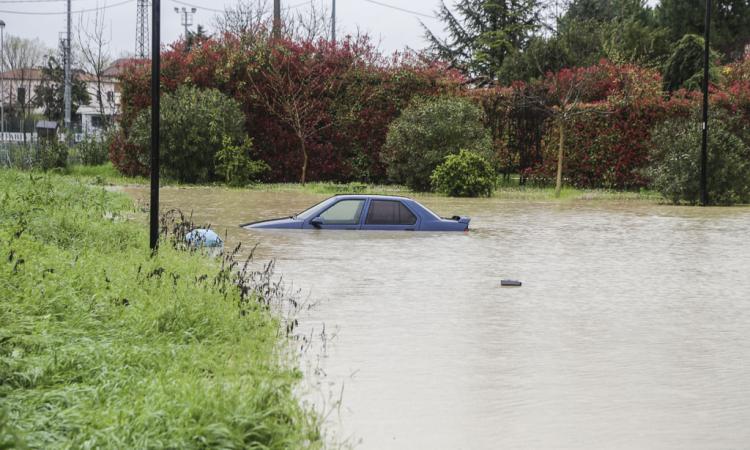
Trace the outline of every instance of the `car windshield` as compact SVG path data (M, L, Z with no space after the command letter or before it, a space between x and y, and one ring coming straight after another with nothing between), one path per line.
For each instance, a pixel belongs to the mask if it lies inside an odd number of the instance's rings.
M296 219L306 220L312 217L315 212L319 210L322 205L333 200L330 198L320 202L309 208L292 217Z

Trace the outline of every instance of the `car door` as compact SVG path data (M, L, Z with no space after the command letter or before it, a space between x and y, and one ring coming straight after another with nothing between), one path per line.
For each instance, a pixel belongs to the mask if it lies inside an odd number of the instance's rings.
M366 199L343 199L334 203L315 217L308 221L309 227L324 229L355 230L360 230L362 213L365 207Z
M406 204L399 200L373 199L369 203L368 209L362 228L366 230L399 230L414 231L418 229L419 225L419 217Z

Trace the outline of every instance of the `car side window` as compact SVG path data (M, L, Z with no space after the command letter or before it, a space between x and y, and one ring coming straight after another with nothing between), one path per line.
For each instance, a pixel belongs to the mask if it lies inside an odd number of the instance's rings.
M366 220L366 224L373 225L414 225L417 220L416 216L400 201L384 200L373 200L370 204Z
M343 200L336 203L320 215L325 224L340 225L349 225L359 223L360 218L365 201L363 200Z

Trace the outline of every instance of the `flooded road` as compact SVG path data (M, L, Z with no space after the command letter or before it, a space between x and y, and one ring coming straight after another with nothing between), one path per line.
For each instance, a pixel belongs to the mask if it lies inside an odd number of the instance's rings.
M305 327L325 327L334 335L321 365L337 397L343 383L343 405L329 416L329 429L363 448L435 448L456 449L537 448L750 448L750 208L680 208L635 202L512 202L489 199L465 200L427 197L419 200L442 216L458 214L472 216L471 233L426 233L241 230L236 224L260 219L289 216L326 197L299 193L238 191L218 188L165 188L160 195L165 206L194 211L195 222L210 222L217 231L228 232L230 247L240 240L249 247L260 241L259 258L276 258L279 273L320 304L303 319ZM523 288L500 288L501 278L522 279ZM147 198L146 188L126 188L135 198Z

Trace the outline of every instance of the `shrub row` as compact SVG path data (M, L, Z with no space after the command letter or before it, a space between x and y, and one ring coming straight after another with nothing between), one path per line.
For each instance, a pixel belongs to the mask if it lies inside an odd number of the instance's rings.
M306 169L307 179L314 180L382 182L386 180L386 168L380 154L389 124L415 95L429 96L456 91L461 81L457 74L442 67L407 56L386 60L376 53L367 39L346 38L335 45L325 41L251 40L226 35L212 39L207 39L190 47L179 41L162 54L161 85L167 94L184 85L216 89L240 104L245 131L253 140L252 159L261 160L271 166L267 181L299 181L306 153L309 159ZM148 171L148 147L134 136L138 115L149 106L150 67L147 61L134 61L125 70L121 78L122 94L121 134L112 143L109 156L117 168L127 175L145 175Z

